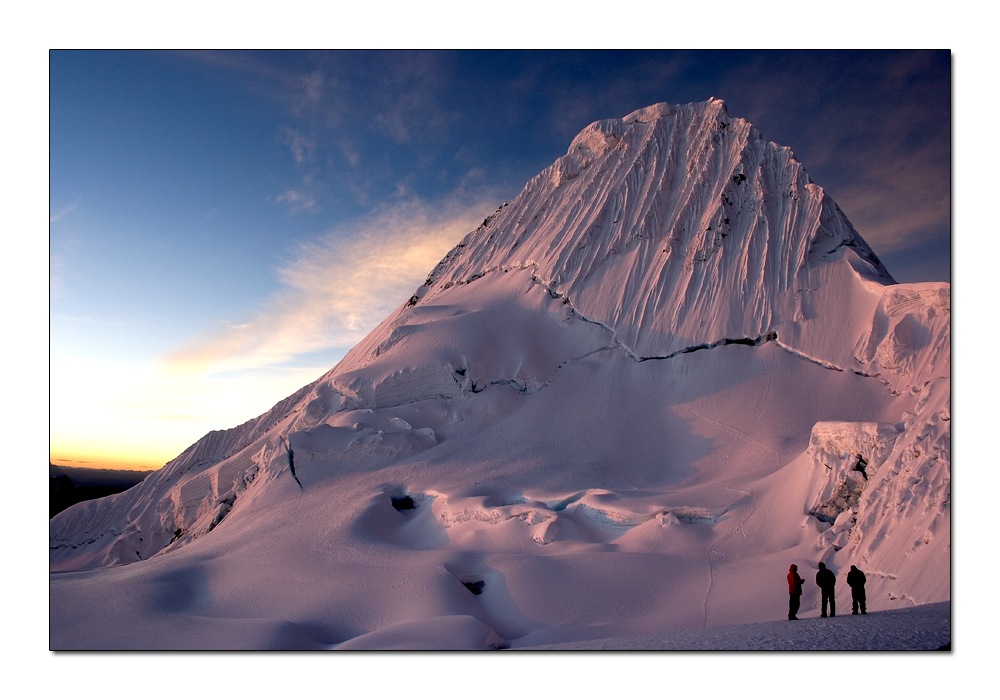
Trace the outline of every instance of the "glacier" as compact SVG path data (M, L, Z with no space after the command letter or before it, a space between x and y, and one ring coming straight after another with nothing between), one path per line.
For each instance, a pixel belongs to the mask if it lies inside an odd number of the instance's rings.
M822 561L838 575L838 608L851 606L845 575L852 564L867 572L869 611L891 610L950 600L950 284L897 284L833 200L809 177L794 155L712 100L685 105L659 104L585 127L564 155L454 246L418 289L327 373L242 426L211 432L132 490L70 507L50 521L50 632L52 649L519 648L782 620L786 612L785 571L795 562L807 582L800 615L816 614L820 599L811 574Z

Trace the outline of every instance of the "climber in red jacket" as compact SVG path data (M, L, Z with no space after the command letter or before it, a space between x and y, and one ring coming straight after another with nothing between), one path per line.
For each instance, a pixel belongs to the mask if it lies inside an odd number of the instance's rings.
M797 565L791 564L787 578L789 589L789 605L788 620L797 620L796 614L799 609L802 590L802 585L805 581L797 573Z

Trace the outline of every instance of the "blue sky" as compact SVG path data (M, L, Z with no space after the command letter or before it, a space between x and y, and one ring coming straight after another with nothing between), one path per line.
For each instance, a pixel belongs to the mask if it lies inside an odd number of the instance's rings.
M593 120L620 116L655 102L683 103L717 97L725 100L732 116L749 119L768 139L792 148L815 182L827 189L899 282L950 281L951 55L947 52L717 52L711 51L359 52L52 51L49 55L51 456L58 461L158 467L206 432L248 420L333 366L352 345L407 297L451 245L565 151L574 135Z

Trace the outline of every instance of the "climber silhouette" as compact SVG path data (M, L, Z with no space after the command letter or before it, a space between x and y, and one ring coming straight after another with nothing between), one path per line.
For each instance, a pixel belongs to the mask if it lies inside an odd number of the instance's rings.
M860 606L860 614L867 614L866 609L866 596L865 589L866 577L864 573L853 564L847 576L847 583L851 587L852 595L852 614L857 614Z
M822 596L821 607L821 617L827 617L827 607L829 603L829 617L835 617L835 590L836 578L834 574L831 570L827 569L825 563L821 562L818 565L819 569L816 576L816 583L820 587Z

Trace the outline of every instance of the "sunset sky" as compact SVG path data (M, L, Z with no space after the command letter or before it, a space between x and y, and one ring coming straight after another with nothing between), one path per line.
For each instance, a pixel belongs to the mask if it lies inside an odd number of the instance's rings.
M49 54L50 106L50 458L58 464L157 469L207 432L248 421L328 370L361 338L413 292L433 266L457 241L562 154L575 134L595 119L618 117L656 102L683 103L721 97L732 116L748 119L770 140L791 148L814 180L832 196L899 282L950 281L951 57L948 52L355 52L116 52L55 50Z

